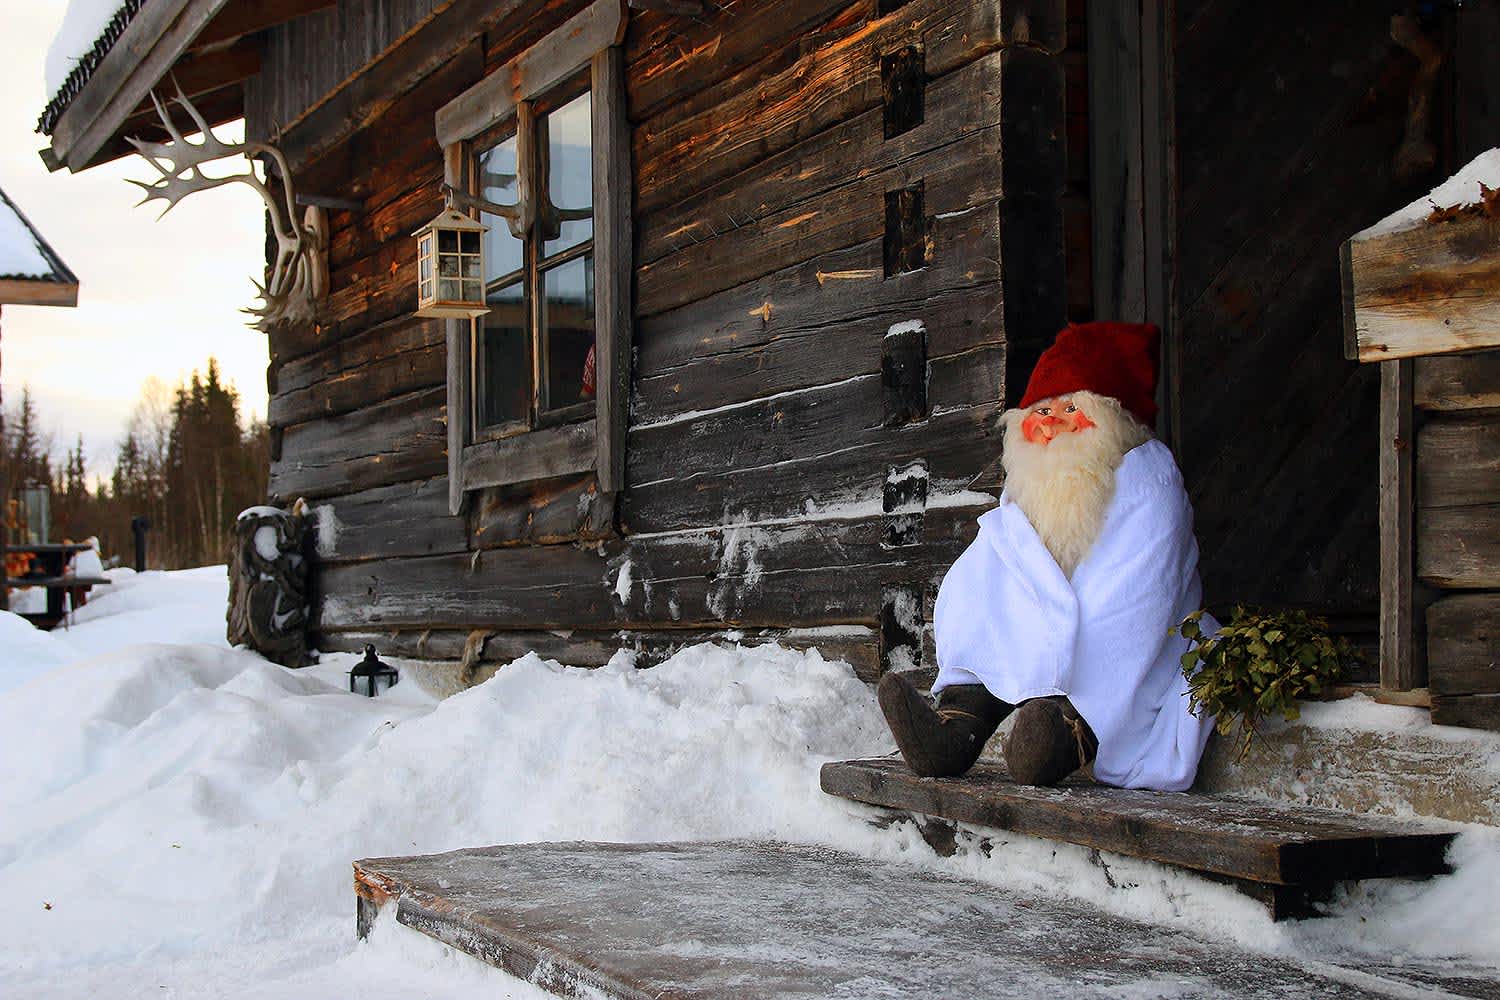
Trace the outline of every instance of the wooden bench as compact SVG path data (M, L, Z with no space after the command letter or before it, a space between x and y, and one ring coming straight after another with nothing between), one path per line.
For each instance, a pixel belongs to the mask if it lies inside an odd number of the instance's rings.
M997 762L982 761L961 779L919 779L897 758L826 763L821 770L821 788L828 794L921 817L919 826L936 850L953 850L953 824L961 823L1109 851L1186 869L1232 885L1266 904L1274 919L1316 915L1314 904L1329 898L1336 883L1386 877L1423 877L1449 873L1444 853L1456 834L1394 819L1275 804L1228 796L1114 789L1076 777L1053 789L1016 784Z
M71 597L76 593L85 593L95 585L107 585L111 582L107 577L70 575L63 572L68 560L73 554L93 548L86 543L38 543L40 544L6 546L0 552L6 554L30 554L40 566L40 574L35 576L5 577L0 582L0 587L8 594L10 590L33 587L44 587L47 592L47 606L45 612L25 612L20 615L40 629L50 630L63 620L72 604Z

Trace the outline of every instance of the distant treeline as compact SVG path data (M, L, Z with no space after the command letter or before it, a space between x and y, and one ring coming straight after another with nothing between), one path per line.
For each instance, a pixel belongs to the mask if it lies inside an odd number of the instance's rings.
M12 500L23 483L50 483L50 539L79 541L97 535L105 559L115 555L128 566L133 558L132 518L149 518L148 555L150 568L173 569L218 563L226 560L235 516L245 508L265 501L269 460L267 427L262 421L241 422L237 390L222 382L216 361L210 357L205 374L195 373L172 390L156 379L148 380L115 456L113 474L89 486L81 434L58 461L52 434L42 431L43 420L27 387L17 403L6 407L0 450L0 479Z

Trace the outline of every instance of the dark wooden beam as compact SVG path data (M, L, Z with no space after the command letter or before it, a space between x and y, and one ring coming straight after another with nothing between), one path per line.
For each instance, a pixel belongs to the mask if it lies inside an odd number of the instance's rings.
M195 102L201 96L241 82L259 73L261 65L261 47L256 39L245 39L211 53L190 53L182 57L173 67L170 73L155 90L161 98L175 97L179 91ZM157 116L151 101L148 97L138 103L127 122L143 116L153 119ZM122 127L121 134L130 134Z
M78 284L74 282L63 282L8 278L0 279L0 304L13 305L32 305L72 307L77 305Z
M337 0L240 0L221 11L198 36L193 43L191 52L200 52L227 42L234 42L247 36L311 13L336 6Z
M699 17L704 14L704 6L702 0L628 0L628 6L632 8L653 11L680 16Z

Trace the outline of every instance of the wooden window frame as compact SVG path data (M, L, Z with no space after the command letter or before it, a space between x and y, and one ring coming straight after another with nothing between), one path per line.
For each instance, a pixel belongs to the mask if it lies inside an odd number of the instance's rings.
M601 493L617 493L623 488L633 314L631 306L632 248L629 126L626 119L623 42L628 10L622 0L599 0L440 109L435 116L436 135L443 150L445 182L462 191L468 190L475 141L546 94L587 71L592 104L595 287L594 292L596 386L592 417L576 422L559 422L551 415L531 429L503 436L475 433L473 386L473 321L446 320L449 507L453 515L461 512L467 496L472 490L595 471Z

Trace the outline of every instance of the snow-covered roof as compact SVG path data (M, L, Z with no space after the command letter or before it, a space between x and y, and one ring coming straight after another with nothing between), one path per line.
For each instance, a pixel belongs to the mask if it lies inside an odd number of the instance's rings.
M33 282L76 286L77 278L8 196L0 189L0 280Z
M147 0L70 0L61 25L49 48L45 65L46 91L52 97L38 120L37 131L50 135L58 120L88 82L90 78Z

